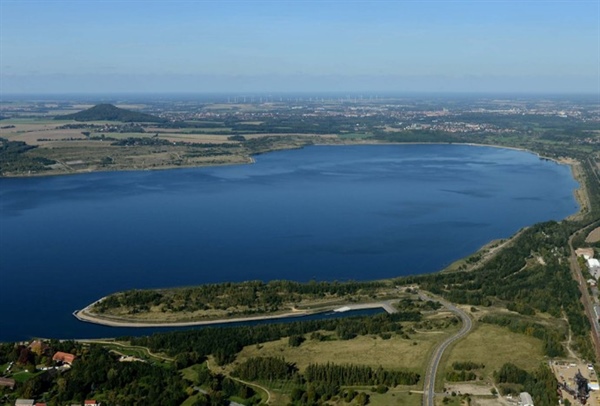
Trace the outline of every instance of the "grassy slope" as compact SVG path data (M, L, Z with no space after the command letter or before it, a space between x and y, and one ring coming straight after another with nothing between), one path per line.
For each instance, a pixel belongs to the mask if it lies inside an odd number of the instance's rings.
M477 363L482 363L486 366L483 371L486 378L490 378L493 371L498 369L505 363L510 362L522 368L530 371L536 369L544 358L542 351L542 341L532 337L510 332L507 328L480 323L474 329L467 337L456 344L452 349L447 358L446 370L450 370L452 363L458 361L471 361Z
M413 334L409 340L394 336L388 340L384 340L379 337L369 336L361 336L351 340L314 341L309 339L298 347L289 347L287 339L265 343L259 346L246 346L237 357L238 362L253 357L284 357L286 361L294 363L302 372L310 363L325 363L330 362L340 364L351 363L355 364L368 365L374 368L381 366L386 369L408 369L422 374L429 355L435 345L456 329L448 330L441 332L435 331Z

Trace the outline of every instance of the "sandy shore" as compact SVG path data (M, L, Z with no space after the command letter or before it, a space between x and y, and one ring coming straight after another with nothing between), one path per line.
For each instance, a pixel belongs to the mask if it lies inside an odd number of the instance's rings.
M90 309L97 303L101 302L104 298L102 298L97 301L89 305L85 309L73 311L73 316L80 321L103 325L113 327L131 327L135 328L152 327L175 327L206 326L220 324L226 324L243 322L273 320L288 318L297 318L334 311L338 311L342 312L347 311L368 309L381 308L389 313L394 313L398 311L392 306L392 301L358 304L350 304L333 308L321 309L316 311L298 310L281 314L231 318L211 320L179 322L141 322L113 319L101 316L91 312Z

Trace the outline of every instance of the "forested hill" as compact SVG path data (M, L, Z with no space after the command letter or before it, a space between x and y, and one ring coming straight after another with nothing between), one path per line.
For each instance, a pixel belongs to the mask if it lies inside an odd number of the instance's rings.
M117 107L111 104L100 104L85 110L72 114L56 116L54 120L97 121L110 121L133 122L165 122L165 119L148 114L128 110Z

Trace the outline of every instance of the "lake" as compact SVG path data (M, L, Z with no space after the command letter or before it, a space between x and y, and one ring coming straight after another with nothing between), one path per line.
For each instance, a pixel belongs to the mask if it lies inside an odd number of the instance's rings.
M572 191L579 185L572 178L570 168L526 152L507 149L462 145L366 145L358 146L313 146L298 150L275 152L257 156L254 165L229 166L150 171L110 172L54 177L0 179L0 309L0 341L19 340L31 337L86 338L146 333L151 330L102 327L77 321L70 313L109 293L125 289L168 287L227 281L288 279L300 281L317 280L367 280L433 272L471 253L493 239L509 237L522 227L543 221L563 219L579 210Z

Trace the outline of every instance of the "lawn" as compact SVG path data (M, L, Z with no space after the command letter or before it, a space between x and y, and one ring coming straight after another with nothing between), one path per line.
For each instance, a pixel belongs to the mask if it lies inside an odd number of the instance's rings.
M422 406L422 394L418 393L412 393L408 391L404 390L398 391L392 389L384 394L373 393L369 391L366 392L370 395L370 400L369 405L374 406L400 405L407 406Z
M21 371L16 373L11 376L10 377L16 381L16 382L21 383L25 382L32 378L45 372L46 371L40 371L33 373L25 371Z
M180 371L182 374L183 378L195 384L197 384L197 382L198 372L203 369L206 369L206 363L201 363L203 364L196 364L181 370Z

